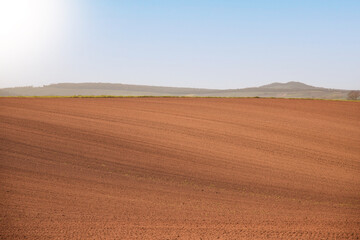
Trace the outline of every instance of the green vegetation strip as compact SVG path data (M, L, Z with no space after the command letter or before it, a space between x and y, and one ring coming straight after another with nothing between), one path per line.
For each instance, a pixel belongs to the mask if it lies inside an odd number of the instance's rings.
M160 96L144 95L134 96L130 96L102 95L74 95L72 96L0 96L0 98L214 98L245 99L253 98L270 99L277 99L306 100L317 100L338 101L359 102L360 102L360 99L356 100L342 99L331 99L309 98L292 98L270 97L227 97L205 96Z

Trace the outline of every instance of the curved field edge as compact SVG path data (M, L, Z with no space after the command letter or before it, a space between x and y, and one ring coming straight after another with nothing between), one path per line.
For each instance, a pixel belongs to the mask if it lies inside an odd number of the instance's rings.
M335 101L339 101L356 102L360 102L360 99L355 100L345 99L333 99L311 98L293 98L271 97L227 97L205 96L166 96L158 95L160 96L152 95L129 96L105 95L75 95L71 96L0 96L0 98L218 98L239 99L255 99L259 98L264 99L284 99L305 100L314 100Z

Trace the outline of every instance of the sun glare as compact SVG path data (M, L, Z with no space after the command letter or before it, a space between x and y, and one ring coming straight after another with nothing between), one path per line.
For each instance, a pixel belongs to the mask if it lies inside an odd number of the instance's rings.
M19 67L23 64L35 61L43 61L47 54L59 44L66 35L66 26L69 21L68 11L70 2L66 0L4 0L0 2L0 64L4 67Z

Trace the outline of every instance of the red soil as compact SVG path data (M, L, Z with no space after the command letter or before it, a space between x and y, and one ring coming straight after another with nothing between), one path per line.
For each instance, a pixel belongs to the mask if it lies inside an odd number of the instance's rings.
M326 101L316 100L169 98L91 98L87 99L65 98L40 99L32 98L0 98L0 198L0 239L222 239L360 239L360 104L355 102Z

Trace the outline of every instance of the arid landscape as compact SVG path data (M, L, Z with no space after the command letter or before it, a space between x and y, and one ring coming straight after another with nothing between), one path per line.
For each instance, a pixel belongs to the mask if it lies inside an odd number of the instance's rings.
M245 99L227 98L0 98L0 182L0 205L0 239L360 239L360 106L359 102L339 101L249 98Z

